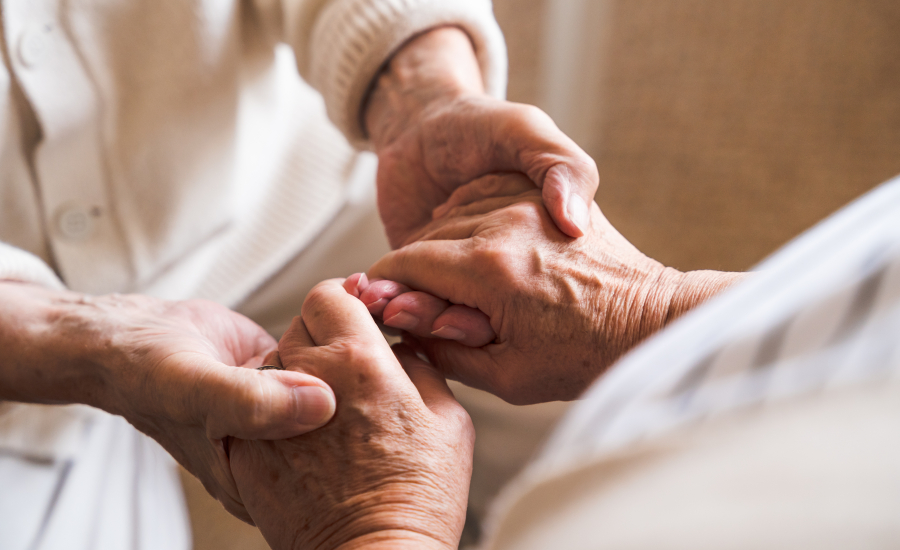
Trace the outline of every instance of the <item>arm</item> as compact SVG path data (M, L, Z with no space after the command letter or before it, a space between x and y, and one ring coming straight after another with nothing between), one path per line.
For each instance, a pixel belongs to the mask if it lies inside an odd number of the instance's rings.
M168 302L141 296L115 295L96 297L19 282L0 280L0 350L0 399L47 404L83 403L122 416L140 430L157 440L235 515L249 521L234 485L222 439L233 434L248 438L287 437L313 429L327 421L333 409L333 397L327 385L314 378L296 373L260 372L248 367L259 366L263 355L275 345L274 340L250 320L210 302Z
M599 181L594 161L557 128L550 118L537 108L496 99L486 94L471 39L457 27L446 27L430 31L412 40L395 54L377 79L365 105L364 120L380 163L378 177L379 209L392 245L396 247L406 243L416 228L431 220L432 210L445 202L458 187L489 173L511 171L525 173L542 192L543 199L552 219L562 232L572 237L580 237L588 230L590 222L588 205L592 200Z
M681 272L664 266L640 253L611 226L594 203L590 230L583 239L573 240L560 232L550 218L539 194L521 174L486 177L458 189L446 204L434 211L435 220L418 231L415 242L389 254L370 269L370 275L390 282L377 281L357 290L364 303L372 305L388 325L408 331L439 368L452 378L493 393L515 404L573 399L628 350L687 311L743 278L744 274L709 271ZM485 331L485 315L491 330Z
M250 514L271 546L276 550L315 548L323 550L427 549L440 550L457 548L464 522L475 435L468 415L454 399L442 376L403 346L396 347L394 355L363 305L342 288L339 281L325 281L310 293L299 316L279 343L280 360L287 369L322 378L334 389L338 404L334 419L318 431L283 441L232 441L232 465L238 488Z
M599 184L595 163L557 128L538 108L503 101L506 83L506 51L502 33L493 17L490 0L256 0L257 5L280 5L281 20L282 38L293 46L302 77L322 93L330 118L357 147L371 147L379 154L379 208L393 247L405 243L414 225L430 218L430 210L443 202L455 188L485 174L504 170L525 172L542 191L551 216L565 233L574 237L582 236L590 219L587 208Z

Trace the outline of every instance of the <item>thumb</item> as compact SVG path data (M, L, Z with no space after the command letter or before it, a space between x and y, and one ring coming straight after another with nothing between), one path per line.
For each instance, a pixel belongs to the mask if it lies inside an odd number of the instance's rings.
M534 107L518 105L518 116L506 118L506 123L494 125L492 137L499 143L503 143L501 155L511 160L505 168L523 172L541 189L545 206L559 229L570 237L580 237L587 233L590 226L590 206L599 185L599 175L596 164L591 157L560 129L546 113Z
M218 439L231 436L249 440L260 439L275 440L297 436L321 427L329 421L334 413L336 404L333 392L326 383L315 377L300 372L271 370L261 371L249 368L229 367L211 361L206 367L207 373L201 378L202 384L195 385L194 413L204 419L208 437Z
M561 231L572 237L580 237L587 233L590 226L590 210L588 205L593 201L593 196L596 189L596 183L567 164L558 164L549 169L544 178L542 186L542 196L545 206Z

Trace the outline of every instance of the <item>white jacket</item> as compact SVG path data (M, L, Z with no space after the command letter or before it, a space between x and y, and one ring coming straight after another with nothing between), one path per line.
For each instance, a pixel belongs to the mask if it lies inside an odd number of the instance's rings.
M86 293L141 292L167 298L205 297L233 306L310 242L340 207L354 172L370 177L373 161L364 160L347 141L364 148L359 108L368 85L390 54L413 35L438 25L455 24L466 30L474 42L489 92L502 96L506 77L505 45L487 0L2 0L3 38L7 52L0 70L0 278L66 286Z

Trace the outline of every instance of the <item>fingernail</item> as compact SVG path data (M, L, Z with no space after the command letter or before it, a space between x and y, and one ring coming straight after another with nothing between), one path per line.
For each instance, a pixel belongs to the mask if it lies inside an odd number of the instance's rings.
M586 234L590 224L590 212L586 203L581 197L573 193L570 196L567 203L567 212L571 221L585 234Z
M369 310L370 312L374 309L382 305L386 304L388 300L384 298L382 298L370 303L365 303L365 301L363 302Z
M384 321L384 324L390 327L406 330L413 330L420 322L419 318L405 311L401 311Z
M450 325L446 325L431 333L434 336L444 339L458 341L465 339L467 335L461 330Z
M357 282L357 291L359 295L369 286L369 282L365 273L361 273L359 278Z
M298 413L298 423L307 426L315 428L322 426L330 420L334 413L335 409L335 402L333 394L329 391L319 386L298 386L293 388L294 397L296 402Z

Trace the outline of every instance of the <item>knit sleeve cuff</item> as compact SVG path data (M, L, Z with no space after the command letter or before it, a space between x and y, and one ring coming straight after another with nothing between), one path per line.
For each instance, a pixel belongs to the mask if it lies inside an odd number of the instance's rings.
M507 81L507 53L503 35L493 15L491 2L487 0L334 0L323 7L306 37L298 36L305 33L288 33L298 55L298 66L305 79L323 94L329 117L356 147L365 148L369 146L361 122L360 111L364 97L373 79L390 56L404 43L416 35L435 27L447 25L457 26L467 32L473 42L487 92L497 98L505 97Z
M48 265L36 256L25 251L0 242L0 280L12 280L40 285L48 288L60 290L65 288L62 282Z

